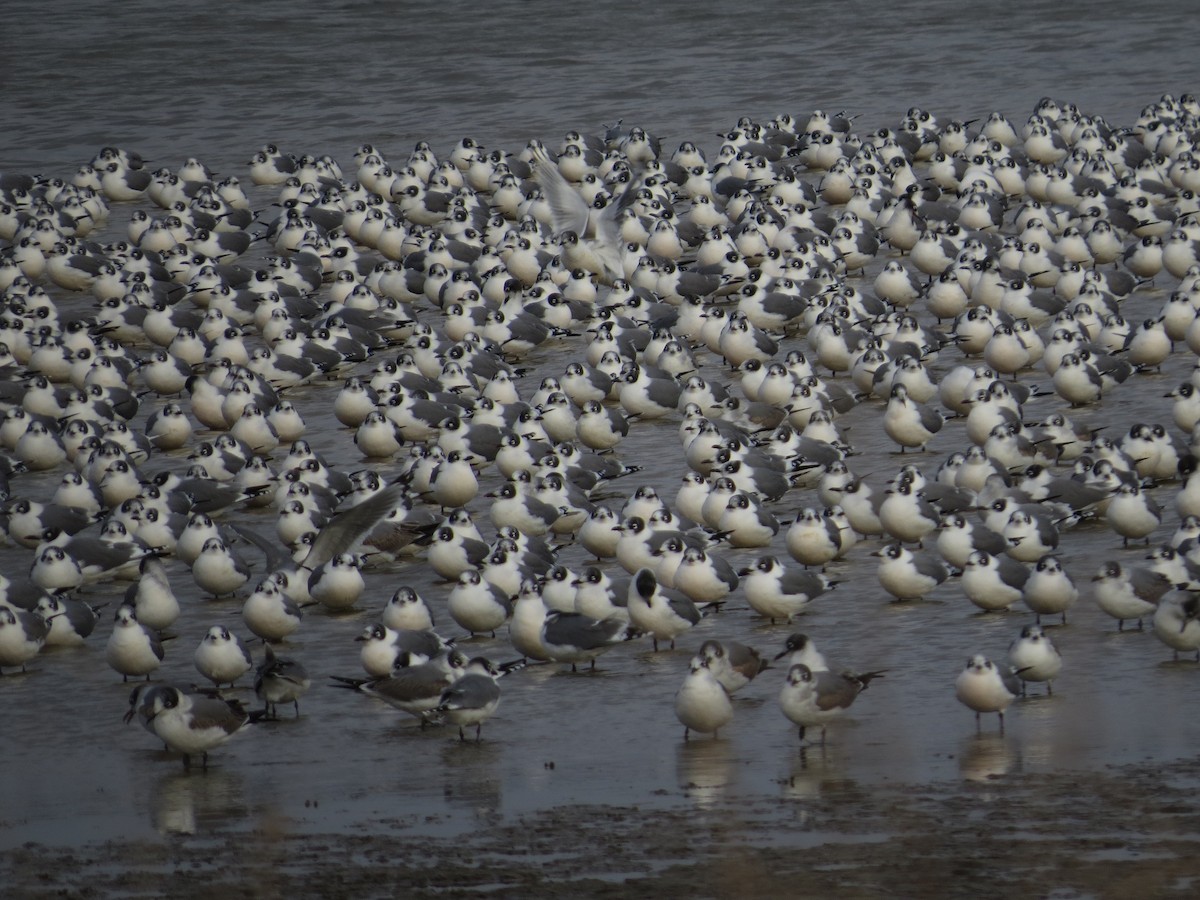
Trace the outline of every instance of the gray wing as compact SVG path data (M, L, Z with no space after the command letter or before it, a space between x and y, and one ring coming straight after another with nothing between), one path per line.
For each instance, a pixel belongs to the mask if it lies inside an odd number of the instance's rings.
M628 601L628 595L631 576L626 576L612 579L608 588L609 601L614 607L626 608Z
M1151 602L1156 602L1173 586L1166 576L1153 570L1137 568L1129 573L1130 585L1138 598Z
M432 659L447 646L444 640L433 632L413 630L400 630L393 642L402 650Z
M396 553L416 542L435 526L431 525L425 528L410 523L407 518L398 520L389 514L372 528L363 540L363 544L386 553Z
M488 424L470 426L467 437L467 444L472 453L485 457L489 460L494 460L500 448L504 434L498 427Z
M20 622L31 640L45 639L49 629L46 619L36 612L18 609L14 609L13 614Z
M768 667L767 661L761 657L759 653L751 647L735 641L726 640L722 642L729 662L734 668L749 674L749 672L759 673Z
M928 577L940 582L946 579L949 573L944 564L938 559L930 555L922 554L914 557L914 566L921 575Z
M719 276L688 270L679 271L679 277L677 283L677 291L684 296L700 297L715 292L721 285L721 280Z
M530 496L525 498L528 512L532 515L549 524L555 522L562 514L561 510L535 497Z
M1034 515L1034 520L1037 526L1037 530L1040 542L1052 546L1056 546L1059 538L1059 533L1052 519L1047 516L1044 511L1040 510Z
M760 351L773 355L778 352L778 345L776 341L767 334L760 330L756 330L753 334L756 348Z
M142 626L143 630L147 637L150 647L152 651L160 661L164 659L165 653L162 643L156 635L148 629Z
M112 543L95 538L82 538L76 537L72 538L66 552L75 557L83 567L95 566L107 571L123 566L135 558L146 554L133 543L124 541Z
M1009 547L1007 540L1000 534L980 525L975 525L972 530L972 544L975 549L982 550L993 556L1001 557Z
M307 686L309 679L306 669L299 663L289 658L277 657L262 673L263 678L269 677L286 681L299 686Z
M768 313L782 318L789 319L799 316L808 309L808 303L792 295L780 292L769 292L761 302L763 309Z
M940 518L940 514L959 512L970 512L975 510L977 500L973 493L964 489L936 483L930 483L921 488L921 496L934 504L933 518ZM923 506L921 511L926 512Z
M292 558L280 548L251 529L240 524L230 523L230 527L240 536L250 543L259 548L264 554L266 558L268 571L275 571L293 564Z
M595 650L611 644L624 627L623 623L618 620L597 620L582 614L550 612L547 616L543 632L544 643L551 646L567 646L576 647L582 650Z
M473 566L477 566L485 560L490 553L490 547L484 542L469 537L462 540L462 548L466 556L468 562Z
M817 693L817 705L820 710L827 710L849 707L861 690L861 684L857 681L829 671L820 671L813 674L816 683Z
M997 669L1004 685L1007 690L1014 695L1020 695L1022 687L1020 680L1015 671L1011 666L1003 665L997 665Z
M285 613L292 616L302 617L303 613L299 605L294 602L287 594L280 591L280 597Z
M674 613L694 625L700 621L701 615L695 603L681 593L660 588L660 592Z
M582 195L570 185L542 147L537 147L534 152L533 167L533 175L539 185L550 208L555 232L572 231L581 236L586 234L590 210Z
M1108 497L1109 493L1103 489L1069 478L1058 478L1052 482L1046 499L1063 502L1072 509L1079 510L1098 502Z
M63 599L68 601L60 600L65 612L68 621L75 632L83 637L87 637L94 629L97 619L96 611L84 601Z
M785 570L779 580L783 594L791 596L805 596L810 598L815 596L823 591L824 586L819 577L805 571L797 571Z
M602 412L606 414L610 427L616 432L624 436L628 434L629 430L629 424L626 418L616 409L608 409L602 408Z
M729 586L731 590L736 588L739 582L739 578L736 572L728 561L721 557L709 554L708 558L713 567L713 569L718 578Z
M439 708L458 709L481 709L498 700L500 693L499 685L491 678L484 675L470 674L463 677L442 692L439 704Z
M374 694L386 700L403 703L429 699L439 697L448 684L445 675L440 669L423 665L396 669L392 675L370 683L365 686L365 692Z
M65 507L51 506L43 509L41 517L44 526L57 528L68 534L74 534L86 527L92 520L91 515L80 509L73 507Z
M314 569L351 548L403 498L405 490L404 485L392 484L356 506L335 515L321 530L302 564L305 569Z
M998 564L998 573L1002 581L1008 586L1019 589L1023 588L1029 577L1029 571L1025 566L1009 557L1005 556L996 557Z
M768 528L778 528L778 520L764 507L760 507L754 510L757 523L763 527Z
M191 712L192 726L201 729L215 727L221 728L228 734L234 733L246 723L248 716L244 710L223 700L202 697L192 701Z
M492 584L487 584L492 593L492 600L504 608L504 613L512 614L512 597L504 593L504 589L496 587Z
M1132 371L1132 366L1127 360L1119 359L1102 353L1092 355L1092 365L1086 367L1093 384L1102 385L1101 375L1105 373L1119 382L1124 381Z
M927 406L918 407L920 418L920 422L923 428L932 433L936 433L942 428L944 421L942 417L938 411Z
M664 407L673 407L677 405L682 390L677 382L667 379L651 379L647 386L647 395L654 403Z

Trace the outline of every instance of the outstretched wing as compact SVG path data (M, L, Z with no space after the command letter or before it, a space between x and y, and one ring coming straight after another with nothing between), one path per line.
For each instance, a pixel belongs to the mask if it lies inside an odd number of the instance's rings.
M533 146L533 176L541 188L552 213L554 233L572 231L581 236L587 234L590 209L584 198L563 176L541 143Z
M402 500L406 488L400 484L391 484L361 503L336 515L322 528L302 564L303 568L313 570L354 546L385 516Z

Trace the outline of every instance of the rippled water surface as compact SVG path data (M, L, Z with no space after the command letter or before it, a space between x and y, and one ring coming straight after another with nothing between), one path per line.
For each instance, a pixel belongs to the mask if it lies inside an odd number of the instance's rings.
M1042 95L1061 96L1115 121L1125 121L1162 92L1189 90L1196 73L1193 53L1175 32L1188 16L1186 5L1102 2L1078 6L1047 1L967 10L954 2L765 4L743 12L716 2L570 4L445 2L433 8L355 3L263 2L215 14L196 6L188 11L135 0L99 16L81 3L56 4L2 35L5 127L0 142L5 169L56 171L80 164L107 142L134 147L149 159L175 166L187 155L199 155L212 167L235 171L262 142L343 158L363 140L399 154L421 138L439 149L469 133L488 146L517 147L533 136L556 137L570 128L593 130L618 119L640 123L669 140L711 141L743 114L759 118L820 108L858 113L869 128L894 122L914 104L948 118L970 118L997 109L1023 118Z
M259 727L218 751L208 775L186 775L140 728L121 726L128 691L103 661L109 615L84 649L44 653L25 675L0 678L0 846L246 828L282 822L287 829L320 831L370 821L438 831L567 803L701 804L743 792L802 799L832 782L926 781L1105 767L1193 756L1200 734L1194 714L1197 665L1177 662L1149 633L1123 633L1091 603L1087 580L1104 558L1135 564L1143 556L1100 525L1088 525L1064 540L1064 563L1085 594L1065 627L1053 630L1067 663L1053 697L1035 696L1014 706L1006 735L976 735L971 715L953 699L953 681L968 654L1002 655L1028 614L979 616L952 581L918 604L889 604L874 577L876 540L863 542L829 570L841 583L797 625L846 666L888 670L822 748L798 754L795 731L775 706L782 673L770 670L746 690L722 739L684 742L671 705L691 654L707 636L734 638L774 654L792 629L752 618L740 596L668 652L651 653L645 642L617 648L589 675L537 666L505 678L503 704L478 745L459 745L450 730L419 731L407 717L368 699L326 687L326 675L358 673L356 636L400 583L412 584L438 609L447 634L458 631L443 610L445 591L418 562L373 573L357 612L340 617L313 610L286 648L315 676L299 717ZM979 118L996 109L1022 121L1042 95L1054 95L1119 124L1163 93L1198 89L1194 43L1175 37L1191 14L1186 4L1009 4L969 11L962 3L766 3L744 10L723 2L554 4L508 1L483 5L266 2L210 10L198 5L57 3L0 34L0 171L68 176L105 144L119 145L172 168L191 155L247 184L247 159L268 140L294 153L330 153L352 172L352 149L366 141L401 161L418 139L444 154L465 134L490 147L518 150L533 136L555 141L571 127L593 132L618 119L643 125L671 147L688 138L712 150L738 117L846 109L865 130L893 124L914 104L945 118ZM1136 420L1170 423L1168 391L1186 376L1195 360L1183 350L1157 374L1141 375L1079 418L1116 436ZM646 469L613 488L624 496L644 482L671 499L684 470L675 419L637 425L618 452ZM174 585L186 606L159 677L192 682L191 652L209 625L222 621L243 632L236 603L200 601L185 568L174 563ZM840 421L857 452L852 467L880 489L900 461L878 428L879 402L856 407ZM314 447L349 470L362 465L350 435L327 416L337 382L295 390ZM521 386L527 397L544 374L559 374L579 348L566 342L535 351ZM1166 275L1127 301L1130 322L1156 314L1173 284ZM928 471L966 440L954 422L915 461ZM58 481L57 473L14 479L14 491L45 500ZM781 520L817 501L810 491L794 491L775 506ZM467 647L501 660L513 656L503 632ZM0 547L0 570L25 572L29 551ZM1053 394L1030 401L1024 416L1031 422L1062 405ZM1169 513L1154 541L1164 541L1177 524L1167 486L1156 491ZM131 206L114 206L108 233L120 238ZM270 535L273 514L250 511L241 520ZM719 359L700 353L704 376L729 379ZM94 590L91 600L116 605L122 586ZM567 544L562 561L581 567L587 552ZM275 192L259 188L251 199L265 208ZM960 360L948 351L935 366L943 373ZM64 309L86 310L86 301L64 297ZM737 550L728 557L740 566L756 554ZM486 522L482 495L471 507ZM786 558L781 533L772 550Z

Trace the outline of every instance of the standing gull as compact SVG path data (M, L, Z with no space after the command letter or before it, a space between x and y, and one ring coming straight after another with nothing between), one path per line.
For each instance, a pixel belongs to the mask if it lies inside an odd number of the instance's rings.
M799 727L799 739L804 742L806 727L819 725L821 729L821 744L825 743L825 732L827 724L844 713L872 680L883 675L882 670L860 674L850 672L812 671L805 663L791 665L779 695L779 704L785 716Z

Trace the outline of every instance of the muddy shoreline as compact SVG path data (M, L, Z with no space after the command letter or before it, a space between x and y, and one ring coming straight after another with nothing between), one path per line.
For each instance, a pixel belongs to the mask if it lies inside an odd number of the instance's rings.
M509 818L482 809L471 827L452 835L428 836L441 829L436 821L367 821L344 833L293 833L285 820L261 822L254 831L165 836L162 840L114 840L63 849L29 842L6 853L0 871L9 897L382 897L389 896L660 897L664 896L963 897L1193 897L1200 888L1199 762L1189 761L1143 769L1132 765L1100 772L990 777L957 783L861 785L852 780L829 780L813 795L792 799L784 782L779 796L726 797L703 807L682 802L666 809L629 806L564 806Z

